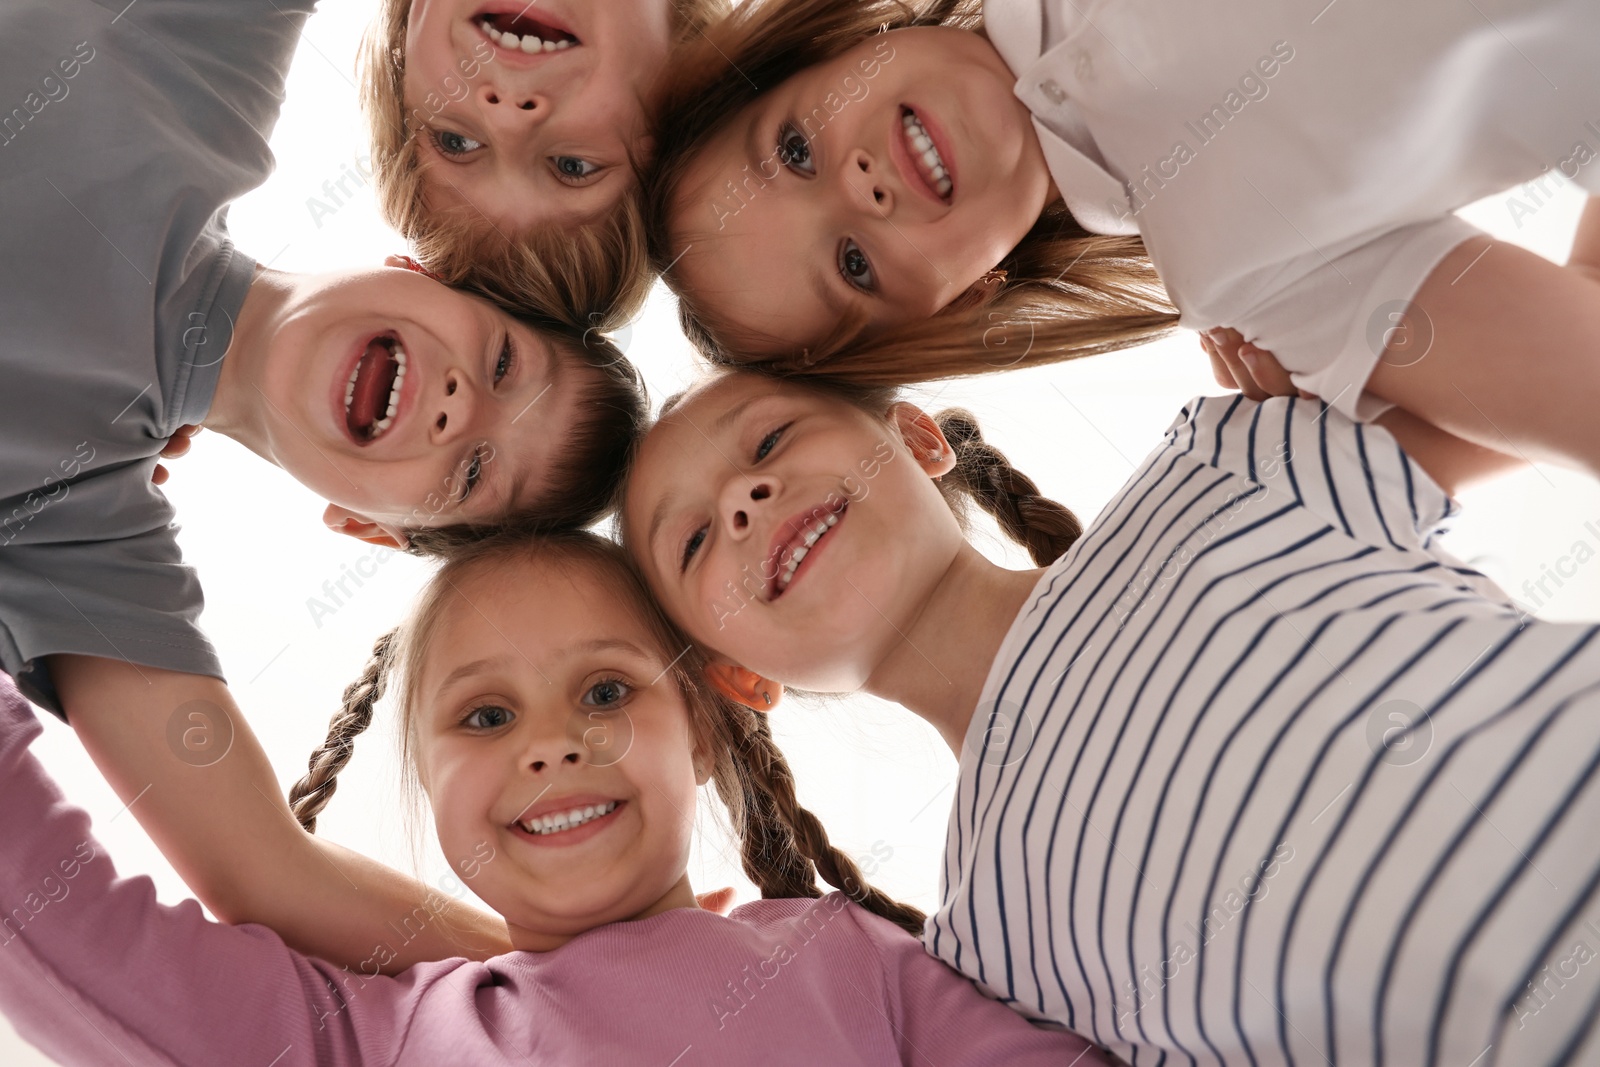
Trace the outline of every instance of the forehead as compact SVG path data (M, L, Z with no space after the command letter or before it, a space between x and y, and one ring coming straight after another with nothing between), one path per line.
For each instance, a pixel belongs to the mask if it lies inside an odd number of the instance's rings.
M460 662L508 654L541 664L559 657L564 650L602 638L628 639L643 648L651 647L649 631L627 586L608 566L554 551L546 555L522 556L483 564L452 578L427 644L422 673L425 682L436 680Z

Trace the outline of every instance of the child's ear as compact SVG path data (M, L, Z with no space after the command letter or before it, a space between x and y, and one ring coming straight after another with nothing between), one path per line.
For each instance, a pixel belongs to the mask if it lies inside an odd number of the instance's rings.
M937 478L951 471L956 465L955 453L934 418L915 405L908 402L898 402L890 410L889 415L901 435L904 442L919 465L930 478Z
M707 665L706 680L713 690L730 700L757 711L766 712L778 706L783 696L783 685L771 681L744 667L718 662Z
M356 513L330 503L324 512L323 521L328 528L342 534L353 537L364 542L400 550L406 549L408 543L403 531L374 522Z

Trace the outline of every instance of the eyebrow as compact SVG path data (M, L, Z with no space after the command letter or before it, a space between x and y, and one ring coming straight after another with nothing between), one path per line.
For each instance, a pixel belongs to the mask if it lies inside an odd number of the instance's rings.
M676 495L668 493L658 504L653 514L646 540L646 547L654 545L658 533L672 507L676 502Z
M752 115L746 132L745 143L745 154L747 158L747 163L754 167L760 178L761 146L761 134L765 125L761 108L757 106Z
M511 657L505 656L475 660L459 666L449 673L435 689L435 693L443 693L460 681L466 678L487 672L505 663Z

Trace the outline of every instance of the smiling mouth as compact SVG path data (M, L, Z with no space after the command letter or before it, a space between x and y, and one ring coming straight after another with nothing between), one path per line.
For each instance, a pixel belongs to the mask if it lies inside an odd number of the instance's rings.
M408 357L398 338L392 335L379 335L368 342L365 351L352 370L345 392L345 413L347 429L358 442L369 443L379 437L392 426L400 401Z
M942 199L949 200L953 187L948 168L938 151L937 147L915 112L908 108L902 107L902 126L916 166L924 180Z
M549 24L521 13L485 13L475 17L479 27L491 41L508 50L520 51L526 54L546 53L568 49L581 43L575 36Z
M838 523L847 507L848 503L834 510L819 508L802 523L767 561L767 570L777 569L769 584L769 602L777 599L787 590L803 561Z
M609 801L601 804L575 808L569 811L552 813L543 816L521 820L518 824L527 832L536 836L544 836L572 830L610 814L618 807L618 801Z

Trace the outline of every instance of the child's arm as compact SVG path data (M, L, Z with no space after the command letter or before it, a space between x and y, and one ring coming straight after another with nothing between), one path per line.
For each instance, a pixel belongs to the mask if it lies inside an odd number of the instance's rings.
M120 877L91 831L87 814L69 804L28 747L42 727L9 679L0 673L0 809L6 816L0 847L0 1006L21 1034L61 1063L126 1067L130 1064L249 1064L300 1067L392 1063L419 986L386 978L351 974L293 952L266 928L232 928L209 921L192 899L172 908L158 903L148 877Z
M224 684L214 679L91 657L58 655L50 658L50 670L69 720L102 773L199 898L224 922L266 924L294 949L356 969L393 974L417 962L463 956L481 960L511 950L503 920L455 901L370 859L305 833L293 818L271 766ZM231 725L231 742L220 759L213 756L221 741L185 734L185 730L215 730L224 716ZM396 928L411 931L409 940L396 937Z
M1467 441L1532 460L1545 459L1575 463L1600 474L1600 438L1594 413L1600 410L1600 208L1592 197L1581 216L1568 265L1561 267L1519 247L1482 238L1467 241L1450 252L1425 280L1389 348L1411 346L1405 357L1379 361L1367 384L1368 391ZM1431 345L1419 360L1415 349L1431 334Z
M1463 440L1406 411L1397 406L1374 421L1392 434L1402 448L1451 497L1467 486L1524 466L1520 458ZM1314 400L1311 394L1297 388L1273 354L1245 342L1237 330L1221 329L1202 334L1202 344L1212 361L1214 374L1221 386L1238 389L1251 399L1259 400L1274 396L1300 396Z

